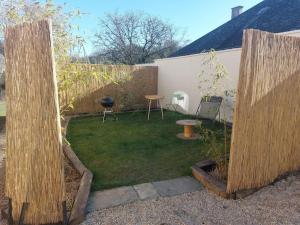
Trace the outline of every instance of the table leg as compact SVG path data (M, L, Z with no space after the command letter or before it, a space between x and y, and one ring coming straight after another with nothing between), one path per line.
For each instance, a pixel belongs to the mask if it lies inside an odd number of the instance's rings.
M149 100L149 104L148 113L148 121L150 119L150 115L151 105L151 100Z
M163 120L164 119L163 110L160 100L158 98L158 102L159 104L161 109L162 119Z
M106 107L104 110L102 121L104 124L106 117Z
M193 131L192 126L188 125L185 125L184 128L184 137L189 138L191 138L193 135Z

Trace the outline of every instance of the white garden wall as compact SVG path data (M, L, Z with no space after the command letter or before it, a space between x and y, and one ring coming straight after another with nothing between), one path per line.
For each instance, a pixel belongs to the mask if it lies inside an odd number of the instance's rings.
M171 98L173 93L177 91L182 91L186 93L189 97L189 101L185 113L191 114L195 114L201 99L201 93L199 87L200 82L199 75L202 70L203 61L205 58L206 53L201 54L179 57L156 60L156 64L158 67L158 94L164 96L163 106L166 107L167 104L171 102ZM230 49L232 50L218 51L217 56L219 60L226 68L229 73L228 82L225 86L229 89L235 89L237 84L239 69L241 49ZM231 110L228 110L228 114L230 115Z
M172 94L177 91L184 91L188 96L188 102L186 105L186 109L185 113L190 114L195 114L201 98L201 93L199 89L199 75L203 69L201 67L206 53L202 53L200 54L156 60L154 64L158 67L158 94L164 96L163 107L166 107L171 101ZM225 66L229 73L229 76L226 85L226 89L236 89L238 80L241 51L241 47L236 49L233 49L221 51L217 51L217 56L220 62ZM232 114L233 102L231 107L227 107L226 114L227 119L232 120ZM300 36L300 30L296 31L288 32L281 34L292 36ZM224 115L223 111L220 115Z

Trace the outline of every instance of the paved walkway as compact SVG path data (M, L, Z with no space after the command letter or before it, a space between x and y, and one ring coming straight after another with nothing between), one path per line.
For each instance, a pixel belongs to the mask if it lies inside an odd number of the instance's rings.
M161 197L144 201L137 201L127 204L107 209L98 210L88 214L86 220L80 225L203 225L283 225L300 225L300 174L297 175L292 175L287 178L266 187L253 194L244 199L236 200L227 200L219 197L209 192L204 188L198 191L169 197Z
M159 197L168 197L196 191L202 189L201 184L192 177L183 177L170 180L156 182L141 184L133 186L123 187L107 190L94 192L91 195L88 206L88 212L91 212L103 209L110 208L134 202L140 200L144 200L155 199Z

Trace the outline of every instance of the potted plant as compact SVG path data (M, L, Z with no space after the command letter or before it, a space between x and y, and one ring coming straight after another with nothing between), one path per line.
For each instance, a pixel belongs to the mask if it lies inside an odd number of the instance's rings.
M235 91L227 89L226 85L229 74L225 67L218 59L215 51L213 50L207 53L202 62L201 66L202 70L199 76L199 88L202 96L213 96L215 95L223 97L223 102L221 107L222 115L222 121L224 129L220 132L206 127L201 124L198 128L204 142L209 143L209 151L206 153L210 160L203 161L196 164L192 167L192 171L195 178L203 183L205 187L217 194L225 198L233 198L234 196L227 194L226 189L227 175L228 171L229 149L231 130L228 120L228 116L227 109L232 110L232 106L230 103L234 97ZM218 142L221 138L222 143Z

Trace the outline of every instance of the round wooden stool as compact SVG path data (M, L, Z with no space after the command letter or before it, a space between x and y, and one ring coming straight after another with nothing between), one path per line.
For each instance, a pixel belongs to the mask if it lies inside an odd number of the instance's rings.
M181 139L188 140L195 140L200 138L200 135L198 134L193 133L193 126L195 126L200 123L199 121L195 120L179 120L175 122L177 123L175 124L179 125L184 126L184 132L182 133L177 134L177 137Z

